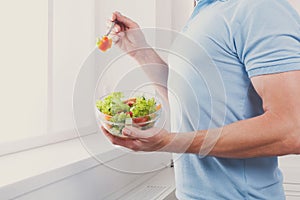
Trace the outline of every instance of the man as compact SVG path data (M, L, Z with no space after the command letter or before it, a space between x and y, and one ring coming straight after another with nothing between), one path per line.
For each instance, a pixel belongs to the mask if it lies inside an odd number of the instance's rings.
M166 65L158 72L151 72L151 67L144 69L154 81L173 87L174 91L186 107L181 115L176 105L175 100L167 89L158 89L170 103L172 133L166 130L150 129L146 131L140 131L134 128L123 128L123 134L129 137L124 139L113 136L104 131L106 135L114 144L123 146L138 151L162 151L173 152L175 160L176 193L177 199L204 199L208 200L225 199L285 199L282 184L282 175L278 167L277 156L291 154L300 154L300 19L297 13L286 0L203 0L198 2L191 17L183 31L186 36L191 38L204 49L197 51L182 45L182 52L187 59L195 63L203 62L203 58L210 58L217 71L212 70L200 64L195 68L206 77L201 77L188 72L189 68L170 55L168 65L148 46L137 24L133 21L117 12L113 14L112 20L118 21L114 33L117 38L116 42L120 48L126 51L142 65L152 63ZM207 80L210 83L219 76L223 79L222 87L217 88L218 92L210 96L210 92L215 87L205 85ZM191 88L178 88L173 86L178 80L178 74L187 81ZM197 108L194 103L187 91L195 91L194 97L200 102ZM182 116L182 127L177 127L181 120L176 116ZM225 117L223 121L217 118L224 113ZM199 123L192 120L199 115ZM226 112L221 112L224 107Z

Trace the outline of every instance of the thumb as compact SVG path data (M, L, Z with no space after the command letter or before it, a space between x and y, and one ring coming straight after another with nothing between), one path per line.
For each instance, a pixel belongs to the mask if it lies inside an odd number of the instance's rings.
M119 12L117 12L117 11L113 13L112 20L115 21L115 20L125 25L126 27L131 28L137 28L139 27L138 24L129 18L123 15Z
M125 127L124 127L122 131L122 134L129 137L134 138L146 138L147 134L146 136L145 132L137 128L129 126Z

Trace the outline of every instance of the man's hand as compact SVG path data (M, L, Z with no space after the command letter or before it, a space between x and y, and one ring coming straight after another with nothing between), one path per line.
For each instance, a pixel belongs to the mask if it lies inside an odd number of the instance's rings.
M134 58L136 58L137 57L139 52L144 49L149 47L141 30L138 24L129 18L125 16L118 12L114 12L112 16L111 21L115 21L116 23L111 33L113 41L118 45L120 49L127 53ZM110 27L110 24L107 25Z
M153 128L146 130L140 130L136 128L132 127L125 127L122 132L122 134L127 137L126 138L122 138L111 134L106 130L102 126L102 131L113 144L125 147L135 151L170 151L170 149L168 149L174 135L174 134L169 133L166 129Z

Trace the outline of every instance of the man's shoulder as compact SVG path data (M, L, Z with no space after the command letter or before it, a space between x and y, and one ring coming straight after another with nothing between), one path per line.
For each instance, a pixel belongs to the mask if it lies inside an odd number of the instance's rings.
M241 25L247 25L247 20L254 20L259 23L270 20L279 22L287 18L294 19L291 21L296 21L300 22L299 16L295 10L290 4L287 0L229 0L225 0L223 5L225 10L227 10L228 21L233 23L237 23Z

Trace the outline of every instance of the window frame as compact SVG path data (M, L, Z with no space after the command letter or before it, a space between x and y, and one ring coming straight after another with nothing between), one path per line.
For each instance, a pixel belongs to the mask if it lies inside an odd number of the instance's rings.
M47 40L48 48L48 52L47 73L47 106L46 121L47 125L45 134L40 134L35 136L31 136L14 140L7 141L0 144L0 158L9 155L29 150L47 146L75 139L78 139L82 137L86 137L92 135L97 133L93 130L89 130L89 127L83 127L88 131L83 136L78 134L76 128L72 128L68 130L59 132L52 132L53 122L53 82L54 84L53 77L53 72L54 66L53 62L54 56L53 54L54 50L54 0L48 0L48 42Z
M47 121L46 134L42 134L21 139L18 139L1 143L0 148L0 157L17 153L24 151L55 144L71 140L96 134L95 130L89 130L89 127L84 127L87 129L87 133L83 136L79 136L75 127L71 129L66 131L53 133L52 129L53 109L53 74L54 60L53 62L54 55L53 50L54 52L54 0L48 0L48 48L47 79L47 115L46 119ZM157 0L154 2L155 6L155 14L156 16L155 21L156 27L161 27L169 29L173 27L178 27L178 21L182 21L182 19L179 19L177 8L183 3L180 1L175 1L171 0L167 1L161 1ZM100 15L97 9L100 4L99 0L93 0L95 7L95 24L99 23L99 19ZM95 26L95 32L99 31ZM193 1L191 1L191 8ZM160 20L163 18L165 20ZM176 16L178 19L177 21Z

